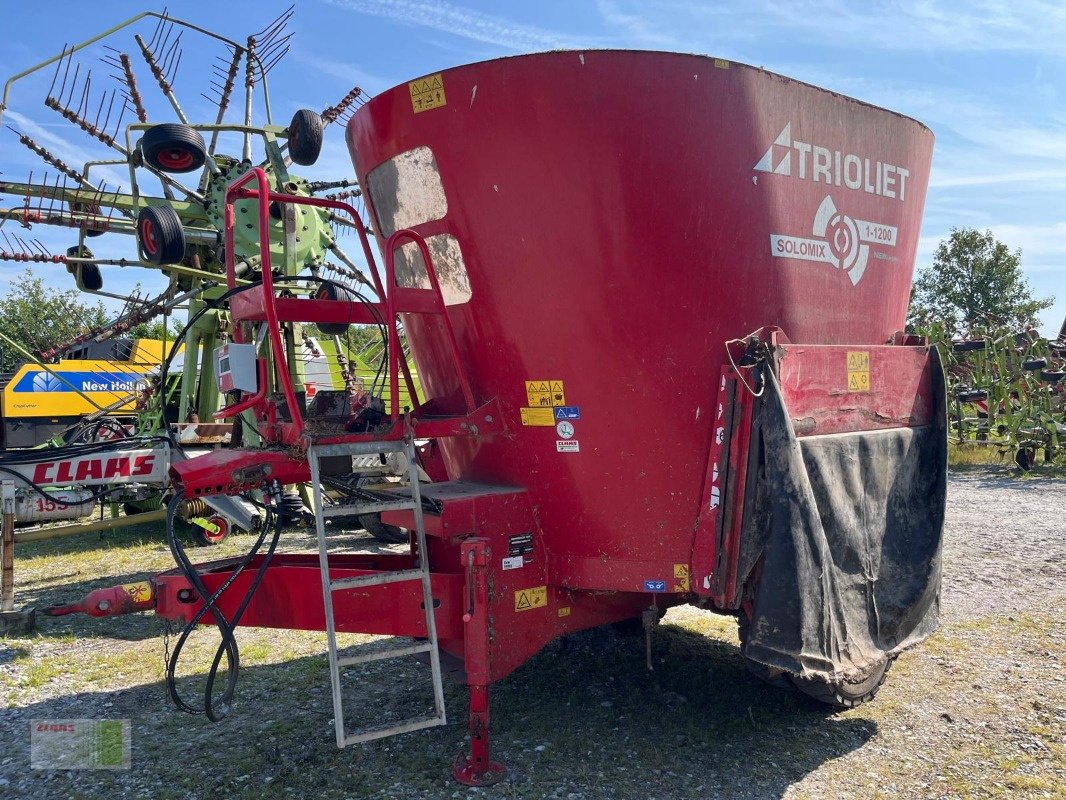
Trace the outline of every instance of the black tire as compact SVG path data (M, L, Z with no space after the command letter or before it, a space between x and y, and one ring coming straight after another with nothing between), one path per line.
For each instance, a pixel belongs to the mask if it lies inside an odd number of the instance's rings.
M319 285L314 298L318 300L342 301L354 304L358 302L358 297L347 287L333 281L325 281ZM337 323L319 322L318 327L325 335L344 335L349 327L349 323Z
M956 396L958 400L965 403L969 403L988 400L988 393L984 390L959 390Z
M148 129L144 134L140 142L141 154L145 164L159 171L177 174L191 172L203 167L207 158L207 147L200 133L190 126L176 123L164 123Z
M750 621L742 611L737 617L738 627L738 636L741 646L741 651L746 671L764 683L779 689L789 689L792 685L789 680L788 672L773 668L751 659L743 655L743 648L747 640Z
M981 339L974 340L956 341L952 343L952 350L956 353L977 351L984 350L986 346L985 340Z
M805 678L790 674L789 678L794 686L805 694L822 703L841 709L853 708L871 700L876 694L885 680L895 658L886 658L884 662L873 669L865 679L853 682L842 679L834 681L829 681L816 678Z
M142 259L154 265L179 263L184 258L186 246L184 233L180 219L171 206L145 206L138 215L137 224L137 237Z
M374 538L381 542L389 544L406 544L409 540L409 534L405 529L383 523L379 514L368 514L358 516L359 524Z
M308 166L313 165L317 160L321 152L323 140L323 123L321 117L314 111L307 109L300 109L294 115L288 128L288 135L289 155L293 162L299 165Z
M99 205L91 205L80 203L75 203L70 207L74 212L91 214L99 216L102 213ZM86 228L85 233L86 237L94 238L103 235L106 231L98 229Z
M1031 358L1025 360L1022 365L1022 369L1025 371L1033 371L1042 370L1047 367L1047 360L1044 358Z
M1066 373L1062 370L1041 370L1041 380L1050 383L1057 383L1066 377Z
M70 273L74 275L78 288L84 291L99 291L103 286L102 274L98 265L94 263L80 263L72 264L68 263L67 268ZM87 248L81 248L75 246L67 249L66 253L67 257L93 258L93 253Z
M1035 455L1035 448L1027 447L1020 447L1015 454L1015 462L1020 469L1025 472L1029 472L1034 465L1036 460Z

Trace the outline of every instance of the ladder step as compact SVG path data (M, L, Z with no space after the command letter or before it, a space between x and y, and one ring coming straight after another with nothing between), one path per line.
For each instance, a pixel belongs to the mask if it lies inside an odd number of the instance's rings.
M337 669L348 666L417 654L430 652L433 648L429 642L419 644L406 647L393 648L367 653L338 657L336 664Z
M355 504L336 505L323 508L320 512L325 519L344 516L356 516L366 514L376 514L384 511L401 510L413 510L416 504L412 499L391 501L379 501Z
M357 442L350 443L321 445L313 445L308 452L311 457L317 458L346 455L369 455L381 453L401 452L405 451L405 443L401 440L397 441Z
M337 591L355 588L387 584L396 582L421 580L424 572L419 568L412 569L377 573L346 578L331 581L329 585L331 591Z
M442 715L435 714L424 717L419 717L395 724L375 726L344 735L342 746L346 746L369 741L394 735L446 724L446 718Z

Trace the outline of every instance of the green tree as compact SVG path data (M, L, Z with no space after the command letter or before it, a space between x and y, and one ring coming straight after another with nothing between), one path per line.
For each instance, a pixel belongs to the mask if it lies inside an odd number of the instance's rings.
M132 326L124 336L131 338L164 339L164 334L167 341L173 342L177 334L181 332L184 326L183 322L170 317L170 327L166 328L166 323L162 317L158 317L149 321Z
M929 334L935 333L952 337L965 333L990 318L1019 330L1037 322L1037 314L1053 305L1054 297L1034 298L1030 287L1021 273L1021 249L1012 252L987 230L983 233L975 229L953 228L949 237L939 243L932 265L919 271L913 286L908 321L908 330Z
M88 329L108 322L109 317L102 303L88 303L84 294L74 290L60 291L46 287L42 279L27 268L22 274L12 280L6 295L0 299L0 331L27 351L36 355L62 345ZM0 371L11 371L27 359L6 341L0 340Z

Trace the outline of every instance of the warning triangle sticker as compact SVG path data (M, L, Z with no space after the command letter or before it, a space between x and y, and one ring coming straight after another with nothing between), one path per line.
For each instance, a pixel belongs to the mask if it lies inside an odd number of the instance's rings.
M516 610L522 610L532 607L532 603L527 592L522 592L519 596L518 600L515 606Z

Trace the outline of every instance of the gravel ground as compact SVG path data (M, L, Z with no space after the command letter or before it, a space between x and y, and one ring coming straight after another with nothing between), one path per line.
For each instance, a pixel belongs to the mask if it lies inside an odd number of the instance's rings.
M455 686L446 691L451 723L441 728L338 751L333 744L328 677L321 634L256 630L242 631L242 681L233 715L218 725L174 711L166 701L162 681L162 624L148 614L109 620L45 619L34 637L0 639L0 797L174 797L556 798L560 800L603 798L914 798L979 797L1066 798L1066 629L1066 480L1018 478L1006 470L981 468L950 477L941 631L917 649L901 656L875 702L835 714L796 694L765 686L744 672L732 620L685 607L671 611L655 640L654 673L645 670L643 642L599 628L554 644L493 690L494 754L511 768L507 782L487 790L467 790L449 781L449 761L465 744L465 689ZM105 540L27 545L18 554L19 601L43 604L170 566L159 533L140 531ZM133 729L133 769L124 772L30 770L28 729L31 718L131 718ZM377 666L353 681L365 708L411 701L426 676L420 665ZM190 694L215 646L210 630L194 635L181 685ZM226 556L248 546L246 537L235 537L210 555ZM284 548L307 547L309 538L287 533Z

